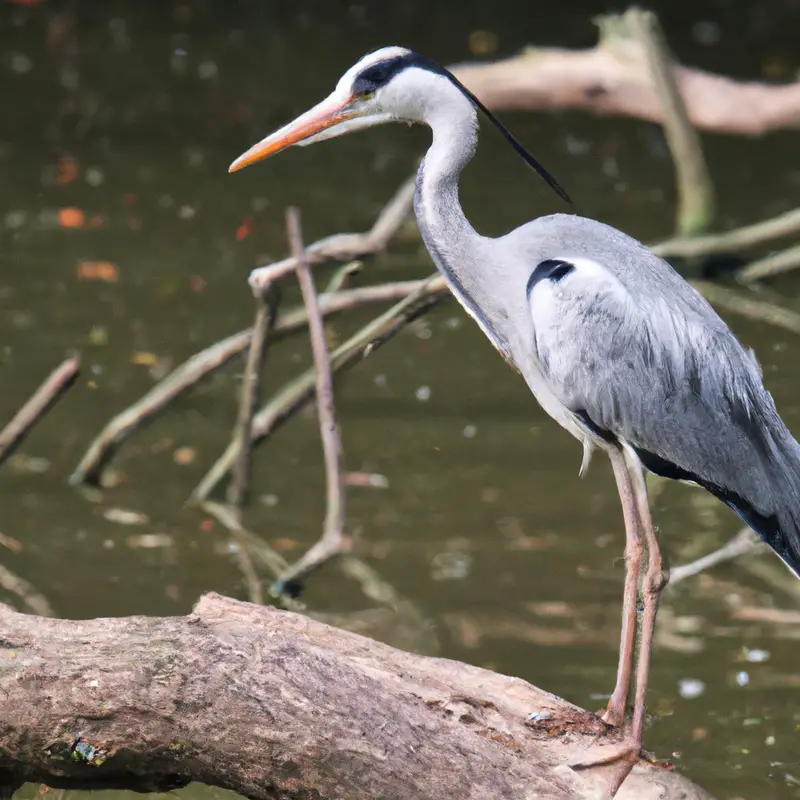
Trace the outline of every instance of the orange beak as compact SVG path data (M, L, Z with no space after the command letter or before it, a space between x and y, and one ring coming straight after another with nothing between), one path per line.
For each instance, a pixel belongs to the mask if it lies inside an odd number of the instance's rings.
M350 97L343 102L339 99L329 97L290 123L252 147L236 159L229 167L229 174L257 162L263 160L291 146L302 142L334 126L360 116L359 112L350 108L356 97Z

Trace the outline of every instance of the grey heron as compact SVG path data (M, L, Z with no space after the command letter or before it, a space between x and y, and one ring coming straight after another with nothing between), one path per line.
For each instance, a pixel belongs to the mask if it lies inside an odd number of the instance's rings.
M647 683L656 613L665 575L647 498L645 471L698 484L736 511L800 577L800 447L778 414L754 354L746 350L705 299L668 264L635 239L603 223L568 213L540 217L496 239L475 232L459 204L459 176L477 149L478 110L484 112L516 150L564 198L567 194L497 119L449 71L406 48L387 47L368 54L347 71L327 99L248 150L230 165L231 173L295 144L305 145L389 121L428 124L433 141L417 173L414 209L424 243L455 296L504 358L519 371L543 409L583 444L582 474L594 449L604 451L610 459L622 507L626 536L622 631L616 684L603 719L613 726L624 726L632 673L637 668L632 722L615 757L623 765L618 783L626 776L642 748ZM636 602L641 579L643 613L639 621ZM642 628L636 664L637 624Z

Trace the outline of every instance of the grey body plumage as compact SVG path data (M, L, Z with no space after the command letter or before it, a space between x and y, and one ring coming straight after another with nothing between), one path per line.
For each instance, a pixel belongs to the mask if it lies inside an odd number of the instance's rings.
M584 444L583 472L594 448L604 450L610 459L622 507L626 536L626 572L617 681L603 719L615 726L624 723L640 628L634 711L628 737L612 760L620 764L609 785L612 797L641 753L651 649L660 592L665 582L660 551L649 508L644 470L700 484L735 510L800 576L800 447L779 417L754 355L745 349L707 302L666 263L638 241L605 224L574 215L556 214L539 218L495 239L479 235L469 224L459 202L457 181L477 146L477 108L487 115L521 157L563 198L567 194L526 149L446 70L405 48L387 47L365 56L342 76L331 96L243 154L230 166L232 172L294 144L307 144L393 120L427 124L434 138L417 174L414 209L426 247L457 298L504 357L520 372L545 411ZM251 274L253 287L277 277L267 267ZM640 582L644 610L639 621L636 598Z

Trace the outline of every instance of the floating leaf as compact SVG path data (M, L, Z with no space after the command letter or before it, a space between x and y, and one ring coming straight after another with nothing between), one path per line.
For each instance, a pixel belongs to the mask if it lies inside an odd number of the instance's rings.
M255 226L255 218L248 216L242 222L239 226L236 232L236 237L237 241L241 241L247 237L253 230Z
M129 363L136 365L151 366L157 362L157 357L154 353L141 351L133 354Z
M194 462L197 454L195 449L188 446L184 446L175 450L173 454L173 459L177 464L184 465L188 465Z
M64 156L58 159L57 168L57 173L56 182L61 185L69 183L77 179L79 172L79 166L77 160L69 156Z
M126 541L129 547L136 549L153 549L169 547L173 545L173 538L167 534L157 533L146 534L134 535L127 537Z
M472 54L478 56L485 56L494 53L497 49L499 44L497 35L490 31L484 30L473 30L468 37L468 46Z
M379 473L372 473L353 471L345 474L344 479L345 485L350 486L380 488L389 488L389 481L387 477Z
M107 261L95 261L83 260L78 263L77 272L77 276L78 280L98 280L108 282L116 282L119 277L119 268L111 262Z
M279 552L289 550L295 549L299 546L296 540L286 537L275 539L272 543L272 547Z
M148 518L145 514L131 510L113 507L104 510L103 515L106 520L123 525L136 525L145 524L149 522Z
M64 228L80 228L84 226L85 222L85 214L81 209L72 207L61 208L58 212L58 221L60 226Z

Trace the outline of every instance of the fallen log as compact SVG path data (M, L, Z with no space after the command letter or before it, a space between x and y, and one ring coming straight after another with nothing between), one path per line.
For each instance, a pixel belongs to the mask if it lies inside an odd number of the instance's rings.
M583 50L532 47L517 56L490 63L468 63L451 66L453 73L492 110L582 110L604 115L629 116L655 122L663 122L663 106L651 78L645 49L627 32L625 16L612 16L599 19L600 37L596 47ZM740 81L693 68L675 64L674 74L691 123L700 130L757 136L776 130L800 128L800 80L783 84L752 81Z
M33 781L60 788L165 791L195 781L231 789L251 798L421 799L426 798L580 800L604 797L602 771L576 772L567 766L593 748L614 747L614 737L597 737L603 726L596 717L523 681L452 661L410 654L302 616L212 595L203 596L189 616L165 618L137 617L70 621L29 616L0 605L0 796L7 796L24 782ZM708 794L674 772L643 762L634 769L617 796L621 800L709 800Z

